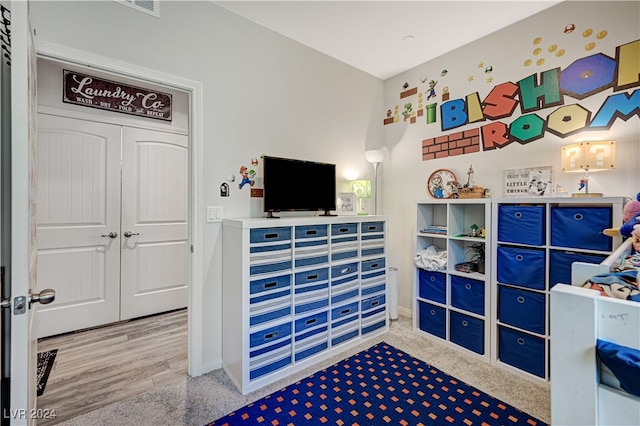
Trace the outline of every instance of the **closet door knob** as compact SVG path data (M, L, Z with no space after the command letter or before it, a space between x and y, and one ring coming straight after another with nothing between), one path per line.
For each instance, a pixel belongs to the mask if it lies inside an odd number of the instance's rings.
M113 239L117 238L118 233L113 231L108 234L102 234L101 237L107 237Z
M136 236L141 234L139 233L133 233L130 231L125 231L124 234L124 236L128 238L132 236Z

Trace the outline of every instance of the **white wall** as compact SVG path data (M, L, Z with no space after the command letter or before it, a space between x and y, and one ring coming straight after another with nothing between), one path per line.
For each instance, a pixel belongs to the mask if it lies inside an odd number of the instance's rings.
M261 213L260 204L250 200L248 185L241 190L231 184L231 197L222 198L218 187L231 172L237 176L240 166L249 164L251 158L266 154L336 163L339 179L350 170L365 178L372 178L373 170L362 154L368 145L378 147L382 142L382 130L376 119L382 107L382 81L239 17L209 2L161 1L160 19L141 13L112 1L70 2L31 1L31 21L37 33L36 42L44 41L203 83L204 130L204 184L205 204L223 206L226 217L243 217ZM206 304L203 361L208 365L219 363L221 355L221 274L222 262L221 225L205 224L204 237L205 243L204 300Z
M635 114L626 121L618 119L609 130L589 131L562 138L548 132L540 139L525 145L514 143L501 149L426 161L422 161L421 140L476 128L491 121L466 125L453 130L442 131L439 110L436 123L427 125L424 117L418 117L416 124L405 123L400 115L400 123L384 125L385 145L390 154L380 169L383 181L383 213L391 217L390 264L399 267L399 304L406 309L412 309L414 206L415 201L430 198L426 190L426 180L433 171L443 168L453 171L461 182L465 182L467 169L473 164L476 185L491 188L494 198L502 198L504 169L552 166L558 183L568 192L577 192L581 174L563 174L560 170L561 146L584 140L615 140L617 144L616 170L591 174L589 191L632 197L640 190L639 146L640 136L640 118L636 107ZM420 79L436 80L438 109L442 103L441 95L444 86L449 86L451 99L459 99L476 92L482 101L497 84L518 81L530 75L559 67L563 69L576 60L600 52L612 58L616 58L616 46L640 39L640 2L581 2L567 1L531 17L385 81L384 112L398 104L401 112L406 102L412 102L415 110L418 102L417 95L400 100L399 95L405 82L425 94L429 87ZM592 118L613 90L609 89L582 100L564 96L564 105L578 104L592 112ZM544 119L559 106L537 110L537 115ZM521 115L519 106L512 116L501 120L508 124ZM565 34L564 27L574 23L576 30ZM451 32L464 30L455 27L455 17L450 17L452 22ZM433 43L447 34L434 34ZM488 65L494 68L489 75L483 71ZM566 53L559 57L554 54L564 48ZM596 36L602 31L608 32L603 39ZM532 53L537 46L542 50L537 56ZM595 43L595 49L586 50L590 42ZM533 65L524 65L526 59L533 59ZM543 41L538 45L533 43L538 36ZM557 44L556 50L550 53L548 48ZM544 64L536 66L538 59L544 59ZM377 121L383 122L384 111ZM637 87L625 91L632 93ZM446 69L447 75L440 75Z

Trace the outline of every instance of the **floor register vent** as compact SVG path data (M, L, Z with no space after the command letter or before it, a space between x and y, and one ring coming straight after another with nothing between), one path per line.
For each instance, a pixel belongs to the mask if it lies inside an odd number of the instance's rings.
M131 7L135 9L159 18L159 10L160 0L114 0L117 2L124 5Z

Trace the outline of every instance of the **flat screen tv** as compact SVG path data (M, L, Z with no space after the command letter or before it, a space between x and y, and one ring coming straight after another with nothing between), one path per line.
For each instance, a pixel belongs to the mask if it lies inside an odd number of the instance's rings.
M286 211L322 211L324 215L330 215L330 210L336 210L336 169L334 164L267 156L263 156L264 211L267 212L267 217L274 217L273 212Z

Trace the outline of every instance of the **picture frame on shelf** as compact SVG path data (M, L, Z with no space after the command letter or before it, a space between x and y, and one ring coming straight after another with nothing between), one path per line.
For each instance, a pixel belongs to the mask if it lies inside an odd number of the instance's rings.
M356 194L353 192L340 192L337 196L337 215L357 215L357 203Z
M509 169L504 171L504 198L537 197L552 196L554 181L553 166L542 166L538 167L515 169Z

